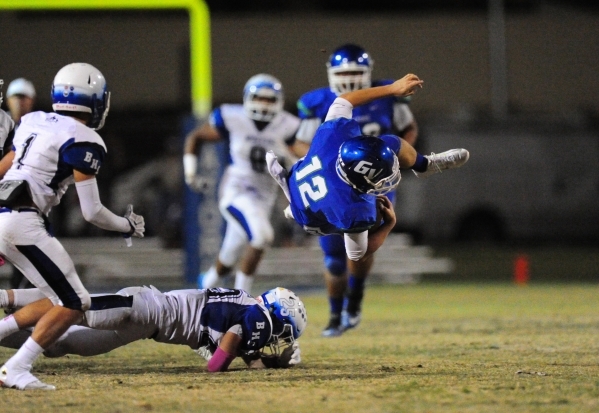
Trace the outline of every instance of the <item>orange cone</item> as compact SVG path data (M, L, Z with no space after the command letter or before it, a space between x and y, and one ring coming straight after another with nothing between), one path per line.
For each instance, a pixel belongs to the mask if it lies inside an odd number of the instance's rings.
M528 256L524 254L520 254L515 258L514 263L514 282L519 285L526 285L530 278L530 264Z

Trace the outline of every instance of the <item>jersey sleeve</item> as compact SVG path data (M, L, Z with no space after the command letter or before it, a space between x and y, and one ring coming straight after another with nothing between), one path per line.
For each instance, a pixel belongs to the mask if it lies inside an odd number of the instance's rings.
M229 139L229 131L226 126L224 120L222 113L222 107L217 107L212 111L210 115L209 120L210 125L217 129L219 133L223 139Z
M328 110L327 115L325 121L327 121L340 118L344 118L351 119L352 117L353 106L350 102L343 98L336 98L335 100Z
M245 352L258 350L265 346L270 338L272 333L271 323L263 308L256 304L247 308L241 322L242 338L241 351Z
M72 138L60 148L60 154L64 162L72 167L73 169L89 175L94 175L98 173L106 155L106 151L102 145L91 142L76 142Z
M402 131L412 124L414 120L414 117L409 107L406 103L396 102L393 107L393 123L395 127L398 131Z

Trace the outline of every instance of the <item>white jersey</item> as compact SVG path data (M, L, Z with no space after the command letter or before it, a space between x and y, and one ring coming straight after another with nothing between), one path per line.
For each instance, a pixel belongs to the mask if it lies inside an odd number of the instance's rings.
M33 201L43 214L47 215L53 206L59 204L61 198L70 184L74 183L73 174L73 169L92 175L97 173L106 154L106 147L101 137L90 128L70 117L38 111L25 115L22 119L13 141L13 148L15 152L15 158L12 165L3 180L26 180L30 188Z
M211 125L218 129L220 133L229 139L231 164L226 169L227 183L231 185L249 187L258 192L264 197L269 198L276 193L276 184L267 171L265 157L267 151L271 150L279 157L288 159L291 155L287 147L293 140L300 123L300 119L285 111L278 113L264 129L260 130L256 127L256 123L248 117L242 105L236 104L225 104L214 110L211 115L210 120Z
M255 351L265 346L272 334L272 322L269 314L265 307L244 291L218 288L203 290L178 290L162 293L154 288L146 287L133 296L131 319L133 323L156 327L155 332L150 338L163 343L188 345L193 349L206 346L214 353L225 333L230 331L242 337L241 350L245 352Z

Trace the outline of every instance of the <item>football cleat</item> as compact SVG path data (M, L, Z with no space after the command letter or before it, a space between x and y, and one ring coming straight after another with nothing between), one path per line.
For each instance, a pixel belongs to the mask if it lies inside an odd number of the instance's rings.
M341 324L340 316L331 316L329 323L321 333L322 337L326 337L328 338L341 336L343 334L344 330Z
M213 288L218 286L222 286L228 278L227 276L219 277L215 271L208 271L199 274L197 278L197 289L204 289Z
M347 311L343 311L341 317L341 326L343 330L346 330L354 328L358 326L361 321L361 314L362 313L358 312L354 314L350 313Z
M42 382L26 370L16 374L17 377L9 377L7 366L2 366L0 369L0 386L2 387L20 390L56 390L56 387Z
M453 149L438 154L432 153L429 155L425 155L425 157L428 161L428 166L426 172L414 172L419 178L427 177L434 174L443 172L443 170L457 168L465 164L469 158L469 152L465 149Z

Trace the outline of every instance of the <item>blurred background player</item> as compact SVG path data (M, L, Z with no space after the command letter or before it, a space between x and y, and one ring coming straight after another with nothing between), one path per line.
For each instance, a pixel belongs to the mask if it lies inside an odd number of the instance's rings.
M10 82L7 88L7 107L10 115L15 124L15 129L18 127L23 116L33 111L35 104L36 92L33 83L24 78L17 78ZM12 288L29 288L33 286L14 265L9 284ZM6 171L1 171L1 177ZM4 153L10 153L9 149ZM10 144L12 145L12 139Z
M18 268L49 300L35 301L0 321L0 339L16 331L36 325L33 333L10 359L0 369L0 382L2 386L22 390L55 390L54 386L39 381L31 372L34 361L71 326L82 320L84 311L89 308L91 300L77 273L73 262L59 241L48 233L45 223L52 208L58 204L70 184L75 184L83 217L89 222L103 229L118 232L128 236L142 237L145 230L143 217L136 215L130 206L124 217L116 215L103 206L100 199L96 178L106 154L105 144L96 131L102 127L109 110L110 96L104 76L98 69L86 63L72 63L60 69L54 78L51 95L54 112L48 113L40 111L24 115L14 137L12 152L5 156L12 156L15 160L0 183L0 254Z
M327 64L329 86L313 90L302 95L297 104L301 124L296 136L299 141L310 144L318 128L324 121L330 106L338 95L360 89L391 84L393 80L370 81L374 61L362 47L349 43L336 49L331 55ZM334 235L321 236L319 242L324 254L325 277L330 307L330 321L321 334L326 337L340 336L345 329L356 327L360 320L361 304L363 299L365 281L373 265L374 257L363 263L352 265L352 271L347 275L348 264L342 236ZM359 124L362 134L377 136L388 134L393 134L401 137L412 146L417 142L418 128L408 104L410 98L390 96L354 108L353 117ZM393 204L395 200L395 193L391 192L386 195Z
M8 113L1 109L0 110L0 161L11 150L14 134L15 124L14 122ZM3 89L4 83L3 79L0 79L0 105L1 107L4 99ZM3 175L10 166L10 162L0 163L0 167L5 169L0 169Z
M292 216L307 232L323 235L334 234L339 240L341 252L347 255L333 264L344 265L349 257L349 271L352 275L367 274L371 266L374 252L381 246L395 222L395 216L391 202L387 197L375 197L393 192L400 179L400 168L410 168L420 177L425 177L446 169L460 167L468 160L469 152L461 148L426 156L419 154L409 143L395 135L388 134L378 137L363 135L359 125L352 117L353 108L384 97L411 95L422 83L416 76L410 74L392 84L347 92L335 99L328 112L326 120L318 129L307 155L295 164L289 174L273 160L274 154L266 154L270 173L280 184L290 201L290 209L286 210L286 216ZM341 315L333 312L330 323L322 334L328 337L339 335L345 330L356 326L360 322L364 282L363 278L358 286L350 284L344 311ZM341 296L337 305L340 312L343 301Z
M163 293L153 287L128 287L112 295L92 295L90 309L86 311L83 326L73 326L43 353L48 357L57 357L72 354L87 356L103 354L137 340L152 339L160 343L186 345L208 361L209 372L225 371L236 356L241 356L250 368L265 368L290 367L302 362L298 340L307 326L307 314L303 303L296 294L285 288L272 289L255 298L244 291L218 288L205 290L176 290ZM23 306L44 298L44 294L37 289L0 290L0 307L6 308ZM15 333L1 341L0 345L14 348L19 346L31 333L26 330Z
M198 276L198 288L220 286L239 262L239 267L235 276L235 287L250 292L256 270L264 251L273 242L274 232L269 218L277 196L276 184L269 175L266 167L265 154L270 150L288 160L293 153L301 153L306 145L296 141L295 136L300 119L283 110L284 100L283 88L279 80L269 74L259 74L250 78L245 85L243 95L243 104L224 104L213 110L208 121L191 132L186 138L183 158L185 181L192 189L201 190L205 183L201 176L197 176L197 159L203 142L214 142L225 139L229 142L230 163L224 173L220 186L219 197L219 209L227 224L223 242L215 263L205 273Z
M23 78L17 78L10 82L7 88L6 94L8 110L17 127L20 123L23 116L33 111L35 103L36 93L33 83Z

